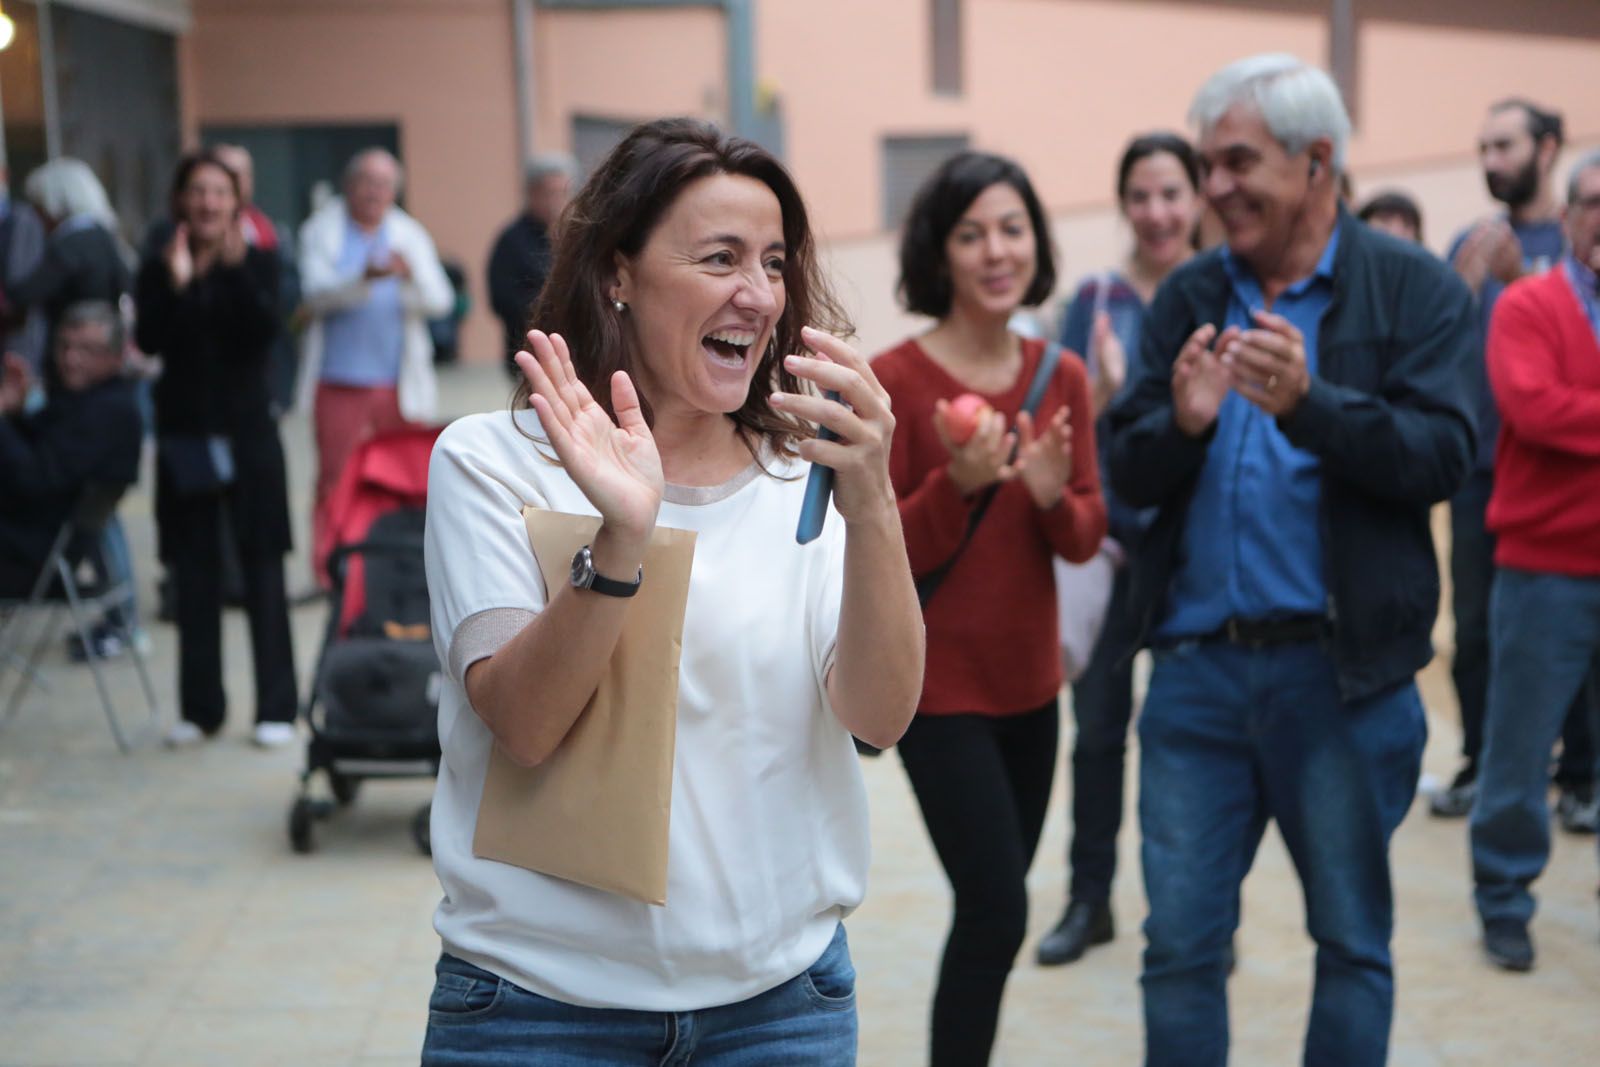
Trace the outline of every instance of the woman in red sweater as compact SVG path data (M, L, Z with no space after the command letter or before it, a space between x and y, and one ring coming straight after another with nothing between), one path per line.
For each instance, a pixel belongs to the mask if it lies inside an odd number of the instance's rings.
M1080 562L1093 556L1107 527L1098 477L1090 393L1082 360L1060 358L1034 417L1020 410L1047 346L1009 332L1007 323L1018 307L1039 305L1054 288L1055 273L1046 220L1026 174L1010 159L968 151L949 159L920 189L907 220L901 246L901 292L908 310L938 319L933 329L880 355L872 366L892 398L897 423L890 461L912 568L922 590L929 576L943 571L938 590L924 599L928 663L919 711L898 747L931 837L955 894L954 919L945 948L932 1013L931 1062L935 1065L985 1064L993 1043L1004 984L1025 935L1028 900L1024 883L1047 809L1057 744L1060 669L1052 556ZM950 401L970 391L991 408L964 443ZM994 498L968 538L974 508L992 489Z

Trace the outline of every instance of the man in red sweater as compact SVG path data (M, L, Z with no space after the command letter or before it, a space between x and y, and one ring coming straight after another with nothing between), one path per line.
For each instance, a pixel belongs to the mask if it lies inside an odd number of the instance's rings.
M1490 620L1492 658L1479 796L1470 822L1476 904L1482 921L1484 948L1493 964L1526 972L1536 956L1528 928L1535 906L1529 887L1549 859L1547 796L1549 753L1568 709L1600 652L1600 289L1600 151L1581 159L1571 177L1564 216L1571 252L1557 269L1514 283L1499 300L1490 325L1487 354L1490 378L1502 419L1488 524L1498 538Z

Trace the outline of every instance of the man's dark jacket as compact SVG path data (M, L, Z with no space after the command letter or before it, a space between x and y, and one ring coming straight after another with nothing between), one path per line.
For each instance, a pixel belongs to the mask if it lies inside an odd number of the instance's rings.
M524 338L534 303L540 294L551 265L552 249L546 225L525 212L506 227L497 238L488 263L487 276L492 308L503 323L507 360L525 345Z
M1408 680L1433 656L1430 635L1438 609L1439 581L1429 519L1430 505L1448 498L1467 478L1475 451L1474 403L1470 387L1476 325L1470 293L1452 271L1425 250L1371 230L1341 210L1331 300L1318 329L1318 366L1307 395L1279 427L1293 445L1318 457L1322 475L1320 522L1323 563L1341 698L1354 701ZM1211 250L1178 269L1157 291L1143 335L1135 381L1111 412L1110 476L1117 492L1134 507L1159 506L1158 518L1141 548L1134 575L1134 601L1147 641L1166 608L1169 586L1178 565L1187 511L1215 429L1196 439L1185 435L1173 422L1171 368L1186 339L1202 324L1225 324L1231 287L1220 250Z
M35 570L43 564L61 524L70 515L79 495L89 482L126 486L137 480L143 426L131 382L118 377L79 392L58 391L36 416L0 419L0 555L14 567Z

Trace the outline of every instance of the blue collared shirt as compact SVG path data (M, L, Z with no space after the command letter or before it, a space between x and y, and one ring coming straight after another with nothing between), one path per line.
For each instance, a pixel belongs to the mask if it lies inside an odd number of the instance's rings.
M1569 254L1563 263L1567 280L1585 311L1596 336L1597 343L1600 343L1600 289L1596 289L1600 283L1595 272L1579 261L1575 255Z
M1319 517L1321 493L1321 465L1315 456L1292 446L1271 417L1234 391L1225 398L1187 516L1180 562L1170 589L1166 615L1156 634L1165 640L1213 633L1231 619L1260 619L1327 612ZM1313 273L1284 290L1270 310L1287 319L1302 333L1308 371L1317 374L1319 324L1333 297L1333 265L1340 235L1336 226ZM1250 313L1266 306L1262 290L1249 267L1224 248L1223 259L1231 284L1224 327L1256 328Z
M398 377L404 345L405 320L399 279L392 276L367 282L368 298L359 305L330 314L324 324L324 348L321 380L335 384L366 387L393 387ZM345 237L337 268L342 276L360 276L369 264L381 262L390 256L386 225L369 234L347 219Z

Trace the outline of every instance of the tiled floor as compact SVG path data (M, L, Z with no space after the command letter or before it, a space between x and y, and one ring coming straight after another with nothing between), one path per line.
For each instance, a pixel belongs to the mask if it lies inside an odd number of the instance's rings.
M52 661L53 693L33 695L18 720L0 734L0 1064L303 1065L416 1063L436 941L428 924L438 886L408 837L411 812L429 795L426 782L369 783L352 810L319 828L319 851L306 858L289 853L284 826L300 756L249 748L239 717L248 711L248 650L242 618L230 614L225 639L235 719L222 741L176 754L147 745L126 758L115 753L84 670ZM1480 962L1469 898L1464 824L1432 821L1419 807L1402 827L1395 847L1400 995L1391 1062L1404 1067L1590 1064L1600 1057L1600 921L1594 841L1557 835L1550 869L1540 884L1539 969L1521 978L1493 972ZM893 756L864 765L873 803L875 858L870 901L849 923L860 979L863 1064L893 1067L921 1063L929 987L948 916L948 894ZM1137 1064L1141 1048L1137 970L1142 908L1134 834L1125 832L1116 907L1121 937L1071 968L1044 971L1024 961L1011 981L996 1062L1008 1066ZM1247 886L1240 965L1232 986L1235 1065L1278 1067L1297 1062L1312 965L1297 888L1280 843L1269 833ZM1032 878L1035 935L1053 923L1063 892L1064 817L1060 790ZM1434 722L1426 769L1440 778L1452 770L1456 732L1446 676L1437 663L1424 677ZM503 378L486 369L451 374L444 395L457 413L503 402ZM175 648L170 628L153 626L157 683L171 707ZM294 484L308 485L307 427L294 419L284 425ZM309 665L321 630L320 606L294 612L300 663ZM146 496L123 508L137 555L147 560L152 538ZM138 708L131 672L118 669L118 694L128 715Z

